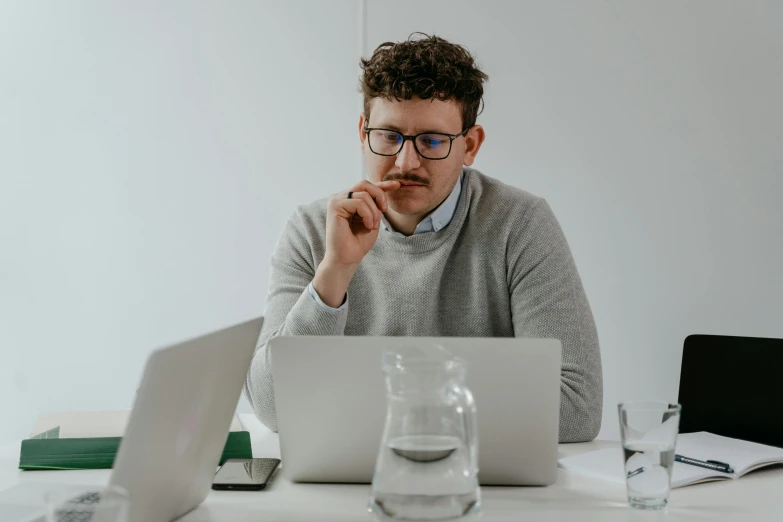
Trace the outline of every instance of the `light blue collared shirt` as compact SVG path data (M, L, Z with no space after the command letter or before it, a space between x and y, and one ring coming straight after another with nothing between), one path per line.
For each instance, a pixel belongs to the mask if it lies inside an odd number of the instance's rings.
M438 232L447 226L453 219L460 197L463 178L464 174L460 174L458 180L450 194L439 206L417 225L413 233L414 235L429 232ZM347 293L344 303L338 308L333 308L324 303L314 288L311 282L308 286L308 290L310 294L322 308L331 311L340 311L344 310L348 303ZM384 230L390 233L405 237L402 233L395 231L382 214L381 220Z

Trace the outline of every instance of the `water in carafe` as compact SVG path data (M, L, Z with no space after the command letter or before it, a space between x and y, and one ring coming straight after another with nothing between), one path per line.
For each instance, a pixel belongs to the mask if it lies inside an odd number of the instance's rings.
M477 432L475 406L471 393L464 384L465 363L453 357L440 346L423 348L403 348L384 354L383 367L386 375L388 408L385 428L377 460L370 501L370 510L378 520L442 520L476 518L481 509L480 490L477 478Z

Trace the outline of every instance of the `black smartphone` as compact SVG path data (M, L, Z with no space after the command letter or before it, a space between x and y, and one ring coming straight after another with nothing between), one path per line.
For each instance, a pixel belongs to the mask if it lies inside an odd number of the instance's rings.
M212 490L232 490L251 491L260 490L264 488L281 461L273 458L257 458L253 459L229 459L220 467L213 479Z

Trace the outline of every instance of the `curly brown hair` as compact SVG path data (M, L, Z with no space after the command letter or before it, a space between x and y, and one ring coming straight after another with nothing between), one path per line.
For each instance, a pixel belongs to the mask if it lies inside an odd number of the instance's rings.
M461 107L463 130L474 126L478 115L483 108L483 84L489 77L478 68L473 57L467 49L437 36L431 36L421 33L412 33L405 42L386 42L377 47L370 59L361 59L363 74L360 84L361 91L364 96L364 108L366 119L370 116L371 101L375 98L409 100L415 96L424 99L436 98L442 101L455 100ZM414 35L423 35L423 39L414 39Z

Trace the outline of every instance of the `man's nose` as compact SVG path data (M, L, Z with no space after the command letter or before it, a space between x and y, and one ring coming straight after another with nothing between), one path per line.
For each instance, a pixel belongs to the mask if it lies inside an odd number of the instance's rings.
M412 141L407 140L398 154L395 164L398 169L403 172L414 170L420 167L420 159Z

